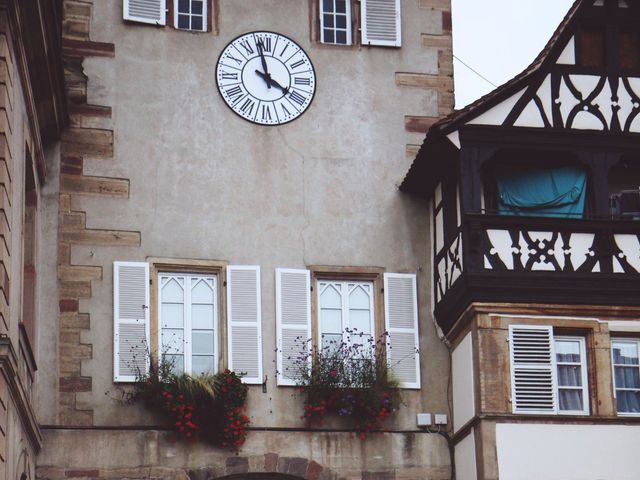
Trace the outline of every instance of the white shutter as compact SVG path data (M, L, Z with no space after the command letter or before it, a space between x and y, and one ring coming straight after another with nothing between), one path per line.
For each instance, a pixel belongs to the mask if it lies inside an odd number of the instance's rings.
M276 310L277 332L277 385L296 385L296 375L304 363L311 365L310 349L311 345L311 321L310 270L277 268L276 273Z
M401 21L400 0L361 0L362 44L366 45L401 47Z
M229 368L242 376L243 383L263 384L262 361L261 309L260 274L260 266L228 266L227 271L227 323Z
M509 334L511 369L512 404L514 413L552 414L556 412L556 374L554 366L554 355L552 326L509 325Z
M134 382L142 375L148 373L149 361L149 267L147 263L141 262L114 262L114 382Z
M124 20L159 25L166 25L166 0L123 0L123 16Z
M410 274L384 273L385 328L388 334L387 347L387 358L392 372L399 381L402 388L420 389L420 377L418 317L416 275Z

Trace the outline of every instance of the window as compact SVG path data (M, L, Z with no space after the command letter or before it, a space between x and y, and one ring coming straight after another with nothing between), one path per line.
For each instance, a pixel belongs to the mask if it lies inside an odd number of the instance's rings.
M351 0L320 0L320 22L321 28L320 33L321 42L326 44L349 45L352 43L351 32Z
M158 307L160 331L160 351L165 361L169 362L175 372L193 374L213 373L217 371L218 319L217 276L205 275L162 273L158 277L159 302Z
M640 415L640 340L632 339L614 339L612 342L612 359L614 374L614 381L615 395L617 402L617 410L620 415Z
M578 337L561 337L555 336L555 351L557 374L558 398L558 407L559 413L566 414L588 414L588 409L586 406L588 397L586 360L585 349L585 342L584 338Z
M509 332L513 413L544 414L589 415L587 368L585 341L584 337L554 336L551 326L510 325Z
M207 31L207 0L174 0L174 24L176 28L181 29L195 31Z
M385 273L379 268L333 267L314 267L312 271L304 269L276 269L277 367L279 385L295 385L299 365L296 361L311 342L320 348L344 342L354 345L364 345L376 340L383 331L388 333L386 355L389 365L403 388L420 388L420 379L418 341L418 318L416 276L412 274ZM317 313L313 319L311 314L312 310ZM384 307L384 317L380 314Z
M218 261L149 258L149 262L114 262L114 382L134 382L149 369L151 353L155 361L158 352L173 364L175 371L196 374L217 371L226 367L241 374L244 383L263 384L260 273L260 266L230 266ZM226 302L226 308L221 308L221 304Z
M608 180L610 205L611 214L613 218L640 220L640 159L633 157L623 157L617 164L610 168Z
M335 281L318 281L318 300L319 312L318 331L321 347L330 349L342 343L349 345L360 345L356 348L360 353L369 354L371 342L375 343L376 339L374 323L374 299L373 282L365 281Z

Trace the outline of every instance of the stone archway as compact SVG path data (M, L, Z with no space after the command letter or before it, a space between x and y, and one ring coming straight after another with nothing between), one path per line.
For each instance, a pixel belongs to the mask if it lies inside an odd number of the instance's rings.
M331 471L313 460L299 457L286 457L280 456L276 453L268 453L260 456L235 456L227 458L224 466L218 466L188 471L188 475L191 480L274 480L318 480L322 478L334 478Z

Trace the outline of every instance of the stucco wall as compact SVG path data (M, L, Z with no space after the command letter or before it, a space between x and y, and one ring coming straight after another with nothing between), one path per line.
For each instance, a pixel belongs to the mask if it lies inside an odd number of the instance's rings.
M85 153L81 167L83 176L128 180L128 199L94 193L70 195L70 214L85 212L86 228L140 232L140 246L71 244L69 264L96 267L100 277L91 282L90 298L81 295L77 312L91 316L80 333L79 348L85 346L79 372L81 387L72 399L66 393L57 406L53 390L41 394L43 418L72 402L75 409L92 413L78 421L98 425L120 425L152 422L143 411L116 403L111 397L120 395L112 381L112 261L119 260L144 261L149 256L224 260L232 264L261 265L263 344L267 392L252 386L248 408L255 426L302 426L297 414L301 402L292 396L292 389L275 387L275 311L274 268L320 264L342 266L380 266L391 272L418 272L423 390L407 392L393 428L415 428L415 413L422 411L446 412L447 352L437 339L430 319L426 203L400 194L396 187L411 163L406 146L420 142L423 135L405 129L405 115L438 116L438 91L429 88L397 86L396 72L437 74L442 48L426 48L424 34L442 35L443 11L417 1L403 1L403 48L330 47L311 41L311 3L291 0L260 2L219 1L218 33L197 34L122 22L121 1L98 1L91 5L91 40L115 44L113 58L86 57L81 64L87 77L86 103L111 106L111 116L72 116L72 127L113 130L113 155ZM295 122L279 127L258 127L231 113L217 92L213 72L219 52L238 34L257 29L278 31L298 41L315 65L318 85L315 99L307 112ZM70 161L63 145L62 163ZM48 326L55 329L54 318L47 319ZM52 381L45 381L41 387L51 389Z
M496 429L496 447L500 479L505 480L554 479L579 480L595 480L604 479L629 480L637 478L640 462L637 455L637 440L640 430L639 426L609 425L545 425L497 424Z
M452 352L452 374L453 416L453 424L454 432L456 432L470 420L475 416L475 395L474 374L472 333L468 333Z

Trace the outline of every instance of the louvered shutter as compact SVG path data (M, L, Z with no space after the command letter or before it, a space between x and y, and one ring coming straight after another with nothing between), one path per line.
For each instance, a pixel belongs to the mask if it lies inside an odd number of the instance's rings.
M149 267L147 263L139 262L114 262L114 382L134 382L142 375L148 373L149 361Z
M397 47L401 47L401 21L400 0L361 0L362 41L362 45L390 46Z
M554 355L552 327L546 326L510 325L509 332L511 371L512 399L513 413L551 414L556 412L556 374L553 361Z
M388 335L387 346L387 358L392 372L399 381L402 388L409 388L420 389L419 343L416 274L384 273L384 280L385 324Z
M311 366L311 358L309 354L311 335L310 274L308 270L278 268L276 272L276 310L277 332L277 385L296 385L296 376L305 365Z
M227 308L228 358L229 368L242 375L243 382L250 384L263 384L262 363L261 308L260 275L260 266L228 266L227 271Z
M159 25L166 25L166 0L123 0L123 16L124 20Z

